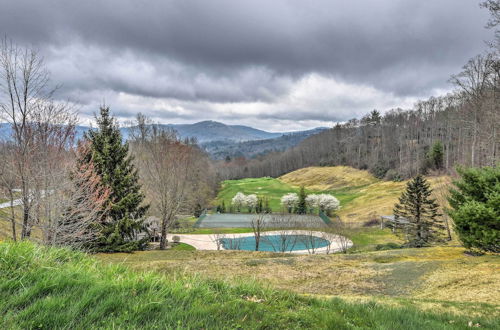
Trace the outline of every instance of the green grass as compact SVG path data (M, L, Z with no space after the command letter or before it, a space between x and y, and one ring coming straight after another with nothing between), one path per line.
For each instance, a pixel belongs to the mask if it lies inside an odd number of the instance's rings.
M391 243L400 244L402 243L400 239L392 233L390 229L382 229L370 227L362 227L358 228L354 228L346 231L346 235L353 243L353 247L348 251L351 253L373 251L377 249L377 246L391 244Z
M269 178L257 178L225 181L214 205L220 204L223 199L227 207L236 193L240 191L246 194L252 193L270 198L270 204L273 212L281 212L280 197L290 192L298 192L300 185L304 185L307 193L330 193L339 199L342 208L336 212L343 221L361 223L385 215L392 214L394 205L405 188L407 182L399 182L385 181L377 179L367 172L344 166L336 166L332 167L308 167L291 172L277 179ZM449 188L450 177L445 176L427 177L432 188L437 192L441 192Z
M170 250L177 251L194 251L197 249L192 246L188 244L184 243L178 243L180 244L176 244L170 248Z
M251 281L235 281L231 283L191 276L163 276L156 273L133 271L122 265L107 265L83 254L63 249L42 247L26 243L0 243L0 327L8 329L43 328L47 329L68 328L213 328L222 329L319 328L350 329L359 328L394 329L465 329L470 321L484 328L494 328L499 326L497 319L482 317L467 317L418 311L411 305L404 307L393 307L373 302L357 303L347 302L341 299L319 300L269 288L264 288Z
M270 206L274 212L281 212L282 208L280 202L282 196L288 193L299 193L299 188L286 183L278 179L266 177L262 178L249 178L237 180L227 180L223 182L222 187L214 203L216 205L220 204L223 199L227 208L231 203L232 198L239 192L246 194L255 194L269 199ZM322 191L306 189L306 193L330 193L337 197L342 205L350 202L359 196L359 191L347 188L342 188L342 189Z

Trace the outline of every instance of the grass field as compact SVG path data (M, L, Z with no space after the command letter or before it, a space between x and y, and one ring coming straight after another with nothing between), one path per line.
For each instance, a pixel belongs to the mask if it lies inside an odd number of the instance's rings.
M470 304L450 303L442 310L424 311L409 301L397 304L370 300L314 298L274 289L250 279L232 279L228 281L200 277L184 270L180 271L145 272L140 269L131 270L123 265L107 265L83 254L63 249L45 248L29 243L0 243L0 327L9 329L42 328L202 328L234 329L238 328L259 329L280 328L284 329L323 328L346 329L363 328L388 329L463 329L471 324L486 328L494 328L500 326L494 314L486 313L490 305L484 303L482 316L475 312L475 306ZM240 260L241 266L258 274L268 263L260 264L251 263L252 259L232 259L238 253L230 253L227 258L217 258L217 262L226 260L230 263ZM189 261L189 268L195 260L193 251L168 251L177 258L173 262L179 267ZM279 267L292 267L291 257L281 257L274 260L271 256L267 261ZM141 260L141 267L160 269L165 267L165 263L157 258L148 265ZM164 251L150 251L151 255L167 255ZM139 254L132 254L128 257L144 256L146 252ZM330 258L345 258L345 256L321 256ZM268 274L276 279L280 273ZM120 255L112 255L115 263ZM462 312L466 308L471 312L467 315ZM463 313L453 313L455 307ZM342 259L345 264L354 261Z
M307 193L329 193L338 198L341 204L341 208L337 213L344 221L360 223L384 215L392 214L392 208L405 188L407 182L396 182L379 180L372 176L369 172L343 166L334 167L314 167L304 168L287 174L277 179L271 178L250 178L238 180L225 180L214 204L220 204L223 199L227 207L231 203L232 198L238 191L247 194L255 194L269 198L271 207L275 213L282 211L280 199L284 194L292 192L298 193L301 185L305 186ZM450 177L428 177L432 188L436 189L436 194L449 187Z
M228 180L223 182L222 187L214 203L215 205L220 204L223 199L226 206L230 205L232 199L237 192L241 192L245 194L256 194L256 195L268 198L273 212L281 212L282 208L280 204L281 197L285 194L292 192L298 193L300 188L284 182L279 179L266 177L264 178L250 178L238 180ZM349 189L339 189L334 191L326 191L335 195L339 200L342 205L350 202L360 195L358 193ZM313 193L326 192L310 189L306 186L306 193Z
M301 294L328 297L336 296L355 301L377 300L384 304L396 306L412 306L422 310L433 310L441 312L452 312L458 315L500 317L497 297L494 293L500 291L500 260L498 256L471 257L464 255L464 249L451 247L435 247L420 249L406 249L348 254L296 256L271 253L231 251L194 251L186 252L164 251L151 251L128 254L99 255L99 258L107 262L125 264L139 270L152 269L171 276L179 272L217 280L222 279L231 281L248 280Z

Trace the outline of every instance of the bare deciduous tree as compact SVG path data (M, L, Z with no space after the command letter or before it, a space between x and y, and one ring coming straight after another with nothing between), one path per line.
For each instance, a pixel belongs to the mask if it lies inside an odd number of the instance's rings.
M49 88L49 72L45 69L42 58L34 48L23 48L4 37L0 44L0 120L8 123L12 130L12 135L8 137L13 165L11 170L20 191L20 195L22 211L21 232L21 239L30 237L33 225L38 224L42 218L46 219L47 214L42 214L42 200L53 187L49 188L49 177L63 173L59 157L67 151L66 147L72 144L76 116L68 105L54 102L52 98L55 89ZM51 181L55 183L60 181L56 179ZM49 206L44 210L50 210Z
M99 226L105 220L107 203L110 193L109 189L102 185L101 177L98 175L92 162L77 162L76 167L71 173L71 179L65 181L64 186L59 185L58 189L49 195L52 200L51 211L55 221L47 222L45 228L47 243L53 245L61 245L79 249L85 248L100 235ZM87 154L88 145L81 143L78 148L78 152L83 155Z
M252 230L254 235L255 243L255 251L259 251L259 247L261 240L262 233L265 229L267 226L267 224L265 220L266 215L262 214L258 214L258 215L252 218L251 223Z
M216 229L212 235L210 235L211 240L216 244L217 250L221 250L223 242L223 241L226 237L226 234L221 231Z
M275 252L279 252L283 253L292 251L297 243L297 236L295 232L295 228L297 228L297 225L293 219L293 215L283 213L281 214L277 214L271 215L271 219L269 225L269 227L273 229L272 236L277 236L276 240L267 238L268 235L264 235L260 238L266 241L273 249Z
M9 221L11 226L11 230L12 238L15 242L17 239L17 235L16 228L17 224L16 221L14 205L15 201L15 190L17 186L17 182L14 169L14 162L12 149L12 145L7 141L0 143L0 159L2 159L2 162L0 162L0 189L5 195L9 200L9 211L6 216L8 217L7 221Z
M200 207L204 197L209 195L211 175L211 168L196 145L191 144L191 141L180 141L175 132L150 122L140 114L137 119L137 123L132 134L131 149L141 177L141 182L147 198L160 218L160 249L165 249L167 244L167 233L174 222L177 214L182 211Z

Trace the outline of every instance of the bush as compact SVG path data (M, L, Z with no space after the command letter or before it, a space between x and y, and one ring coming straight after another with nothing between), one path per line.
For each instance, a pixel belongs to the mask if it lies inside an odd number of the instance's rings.
M180 237L178 236L174 236L173 235L172 240L174 243L179 243L180 241Z
M203 208L201 204L199 203L198 202L195 206L193 213L195 217L200 217L203 212Z
M388 170L388 169L385 165L381 164L376 164L375 166L370 169L370 172L376 177L380 179L383 179L385 176Z
M500 252L500 167L494 167L475 168L465 169L461 168L456 169L462 178L454 182L456 189L451 189L449 201L452 208L448 213L455 222L455 227L461 241L466 248L471 249L476 249L481 251Z
M398 182L402 181L402 177L400 175L397 171L393 169L389 169L386 173L385 176L385 180L389 180L391 181Z
M376 218L371 218L371 219L365 222L364 222L363 226L365 227L369 227L376 226L380 224L380 220Z
M401 248L401 245L394 243L390 242L392 243L380 244L376 245L375 250L380 251L386 250L399 249Z

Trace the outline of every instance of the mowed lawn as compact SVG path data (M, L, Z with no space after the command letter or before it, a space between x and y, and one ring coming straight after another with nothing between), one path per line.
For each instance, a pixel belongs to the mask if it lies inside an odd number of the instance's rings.
M238 180L228 180L223 182L222 187L213 205L220 205L223 199L227 209L231 203L232 198L239 192L246 194L254 194L268 198L273 212L282 212L280 200L283 195L291 192L298 193L301 185L305 187L308 194L328 193L333 195L340 201L341 207L336 213L344 221L348 222L361 223L373 219L377 219L382 215L391 215L394 205L405 188L407 181L397 182L379 180L368 172L344 166L337 166L333 167L310 167L291 172L279 178L249 178ZM427 177L436 194L440 194L448 189L451 184L451 180L448 176Z
M288 193L299 193L300 188L284 182L279 179L266 177L262 178L249 178L237 180L227 180L223 182L221 189L214 204L217 205L221 204L223 199L227 209L231 203L232 198L239 192L246 194L254 194L269 199L270 206L274 212L279 212L283 211L280 202L282 196ZM342 206L350 202L359 196L359 192L348 188L344 188L335 190L315 190L306 188L306 193L310 194L313 193L329 193L335 196L340 202Z

